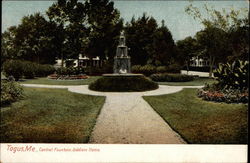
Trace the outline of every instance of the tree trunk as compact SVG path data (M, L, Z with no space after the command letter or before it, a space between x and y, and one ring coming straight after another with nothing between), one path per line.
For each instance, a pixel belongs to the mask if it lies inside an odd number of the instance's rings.
M210 55L209 60L209 68L210 66L209 74L209 78L212 78L213 68L214 63L215 61L215 57L214 57Z
M189 72L189 57L186 62L187 72L187 76Z

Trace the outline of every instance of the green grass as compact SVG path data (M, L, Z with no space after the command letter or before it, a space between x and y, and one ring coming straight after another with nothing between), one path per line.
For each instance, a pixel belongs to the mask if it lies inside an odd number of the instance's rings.
M24 88L26 99L13 103L10 107L1 108L1 142L4 143L87 143L92 130L95 124L96 119L105 100L105 97L91 96L68 92L66 89L57 89L35 88Z
M201 144L247 144L248 120L247 113L248 115L248 109L247 105L243 104L236 104L216 103L212 102L204 101L196 96L196 89L185 89L180 92L173 94L157 96L147 96L143 97L168 124L184 138L188 143Z
M100 76L91 76L87 79L79 80L69 80L71 81L63 80L55 80L44 78L28 79L23 80L25 81L20 81L21 84L37 84L54 85L88 85L93 82L100 78Z
M162 85L177 86L198 86L205 85L205 83L210 84L215 83L216 81L216 80L208 78L196 78L192 81L184 82L158 82L158 84Z

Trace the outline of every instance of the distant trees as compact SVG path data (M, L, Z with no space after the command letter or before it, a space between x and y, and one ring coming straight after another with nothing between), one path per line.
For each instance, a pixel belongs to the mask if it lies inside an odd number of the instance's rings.
M46 20L40 13L36 13L33 15L25 16L22 20L20 25L11 27L6 31L2 35L2 39L3 43L2 46L3 56L3 60L10 59L22 59L32 61L39 63L54 63L55 57L59 54L54 50L57 43L57 36L55 35L56 31L55 24Z
M210 62L210 77L212 74L213 66L221 62L231 62L236 58L240 59L247 60L249 52L249 12L242 10L235 10L231 9L229 12L224 9L220 11L206 5L202 8L206 11L208 16L203 16L200 11L197 7L195 7L191 4L186 8L186 12L198 20L204 25L205 29L198 32L195 37L197 41L201 48L202 55L208 57Z
M152 17L149 17L144 13L142 17L139 17L136 21L133 17L129 23L127 23L125 28L127 40L127 44L130 49L129 54L131 57L131 61L133 65L141 65L150 64L158 66L161 65L168 65L174 62L174 60L176 57L176 46L172 37L171 33L166 26L165 26L163 22L161 27L158 27L156 20Z
M178 55L179 61L182 65L186 65L187 69L188 72L189 70L190 61L194 56L198 56L200 51L200 47L197 40L196 39L189 36L182 40L177 41Z

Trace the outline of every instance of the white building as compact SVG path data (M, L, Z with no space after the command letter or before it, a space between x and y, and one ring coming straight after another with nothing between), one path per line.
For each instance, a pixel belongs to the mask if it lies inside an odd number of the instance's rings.
M190 66L197 67L208 67L209 66L209 62L208 58L196 56L197 57L192 57L192 59L190 61Z
M103 62L102 61L99 57L100 56L98 56L94 58L93 57L91 61L90 58L87 57L82 55L81 53L79 56L79 65L80 67L84 67L91 66L91 65L95 67L102 67ZM70 64L73 64L73 67L78 67L78 60L76 59L66 59L68 60L64 60L63 66L65 67L67 62L71 61L72 63ZM57 59L56 62L56 64L54 65L56 68L61 67L62 63L62 60L61 59Z

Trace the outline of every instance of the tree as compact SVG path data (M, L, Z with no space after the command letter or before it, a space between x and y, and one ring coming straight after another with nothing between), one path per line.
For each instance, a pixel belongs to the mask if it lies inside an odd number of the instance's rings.
M53 50L56 44L55 28L55 24L49 22L39 13L35 13L35 14L23 17L20 25L16 27L11 27L5 32L3 36L6 42L8 49L5 55L11 56L11 58L28 60L33 61L44 64L47 63L51 64L55 62L55 58L58 52Z
M177 46L179 53L179 57L177 57L181 59L180 63L185 64L187 68L187 72L189 71L189 67L191 58L198 55L200 51L200 48L196 39L189 36L190 37L187 37L183 40L181 40L177 41Z
M127 40L127 44L130 49L129 54L131 57L131 63L134 65L143 65L147 64L151 56L153 56L154 52L153 43L153 38L156 31L158 25L157 25L156 21L153 17L149 17L144 13L142 17L139 17L136 21L133 17L130 22L131 23L127 23L125 29L126 36Z
M86 24L86 12L84 4L80 2L77 1L79 0L57 0L59 1L55 3L48 9L47 14L50 20L51 21L57 24L57 28L61 36L59 39L60 48L59 50L61 54L62 64L63 67L64 58L68 59L69 58L78 59L79 62L79 54L85 52L87 31Z
M197 40L199 45L202 49L202 52L203 56L208 57L209 61L209 65L210 69L209 73L209 77L212 77L212 73L213 71L214 65L218 65L218 63L223 62L225 62L225 58L228 53L228 47L227 49L228 44L227 33L224 31L218 28L214 28L210 27L211 28L206 28L206 29L199 32L197 32L196 36L195 36Z
M150 63L157 66L162 65L169 65L176 61L176 57L177 53L176 50L176 46L171 33L168 29L164 24L164 20L161 27L157 28L153 35L153 48L154 52L151 54L150 58L151 62Z
M232 9L229 12L224 9L221 11L216 10L212 7L208 7L207 5L204 5L203 9L205 9L207 16L202 15L199 9L191 4L186 7L186 12L192 16L197 19L204 25L205 29L201 32L196 34L199 41L204 48L203 51L205 55L209 56L210 62L210 75L211 77L213 63L220 63L217 59L222 58L221 62L225 62L239 56L245 56L241 58L246 59L249 52L249 45L245 43L249 43L249 39L247 34L249 34L249 27L248 20L247 9L236 10ZM241 37L242 36L239 40L239 33Z
M123 26L123 20L119 18L121 16L120 15L118 10L114 8L114 2L113 2L109 0L90 0L85 2L85 6L87 14L87 20L89 32L88 37L88 43L86 51L86 54L91 58L98 56L102 59L113 59L115 52L116 47L120 32L122 30Z

